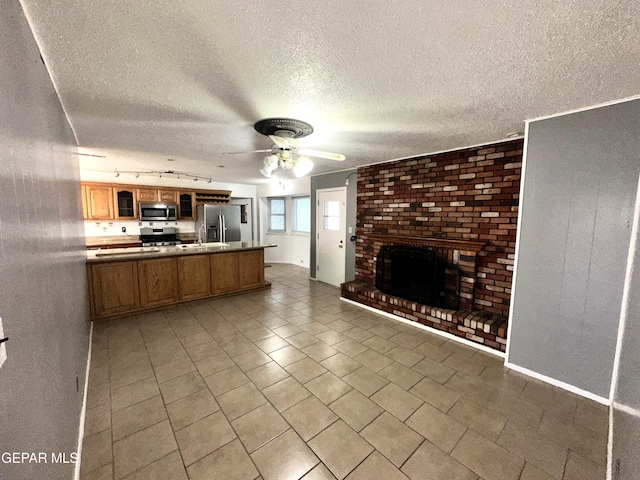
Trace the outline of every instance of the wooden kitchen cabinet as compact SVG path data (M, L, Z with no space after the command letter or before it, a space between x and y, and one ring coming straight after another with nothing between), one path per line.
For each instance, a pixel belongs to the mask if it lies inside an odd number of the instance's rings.
M141 307L150 307L164 305L174 303L178 300L178 294L176 268L176 257L170 257L168 258L163 258L137 261L137 266Z
M87 188L85 185L81 185L81 199L82 207L83 219L88 219L87 197Z
M212 294L224 293L238 290L240 285L238 273L239 263L239 256L238 252L231 252L227 253L220 253L211 255L211 278Z
M260 250L239 251L239 284L240 288L250 288L260 286L264 284L264 253Z
M161 203L177 203L178 201L178 192L175 190L168 190L161 189L159 190L158 191L158 197Z
M99 317L122 313L137 309L139 307L138 282L136 262L116 262L90 265L88 269L90 294L92 300L91 304L93 317Z
M179 194L179 219L195 220L196 213L195 210L195 192L188 192L180 191Z
M136 188L136 196L137 202L158 202L158 190L154 188Z
M190 300L207 297L211 295L210 255L188 255L190 256L177 257L178 285L179 300Z
M113 186L114 200L114 211L116 219L135 219L138 217L137 206L136 193L135 189L124 186Z
M87 267L91 318L95 320L147 311L158 307L182 303L190 301L269 287L271 283L264 281L264 248L258 248L249 250L221 251L214 253L185 253L178 251L172 256L134 258L123 260L117 259L110 260L108 255L91 259Z
M85 186L86 194L87 219L94 220L109 220L114 219L113 202L113 190L111 186L99 185L92 185L90 184Z

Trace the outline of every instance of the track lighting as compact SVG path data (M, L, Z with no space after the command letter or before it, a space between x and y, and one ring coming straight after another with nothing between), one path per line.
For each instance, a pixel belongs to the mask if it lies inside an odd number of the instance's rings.
M197 175L191 173L172 171L174 170L158 171L118 171L117 168L114 172L116 177L118 177L122 174L128 174L132 175L136 178L138 178L142 175L143 176L151 176L161 178L173 178L180 179L182 178L191 179L195 182L200 181L204 181L208 183L212 183L212 177L205 177Z

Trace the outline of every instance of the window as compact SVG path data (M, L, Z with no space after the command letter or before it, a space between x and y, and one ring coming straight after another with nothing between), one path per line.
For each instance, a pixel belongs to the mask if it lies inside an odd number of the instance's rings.
M285 211L285 198L268 198L269 216L269 225L268 230L271 232L286 232Z
M310 197L293 197L293 232L309 233L310 231Z
M338 231L340 228L340 201L328 201L324 202L323 215L323 222L324 230L333 230Z

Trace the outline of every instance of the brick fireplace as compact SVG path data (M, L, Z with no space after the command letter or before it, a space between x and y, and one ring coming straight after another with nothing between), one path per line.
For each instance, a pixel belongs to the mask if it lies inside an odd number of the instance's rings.
M517 140L486 146L358 168L357 232L355 280L342 285L342 296L361 303L500 350L505 350L516 234L523 140ZM459 271L459 308L455 310L435 307L388 295L375 289L376 261L382 245L417 245L435 250L438 256Z

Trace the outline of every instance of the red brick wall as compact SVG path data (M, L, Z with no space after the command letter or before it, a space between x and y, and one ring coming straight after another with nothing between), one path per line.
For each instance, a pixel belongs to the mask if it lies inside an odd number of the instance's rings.
M375 258L382 243L368 240L368 234L389 234L487 241L487 245L478 255L478 265L475 283L474 309L508 316L516 233L523 140L516 140L498 144L358 168L358 181L356 265L356 279L375 285Z

